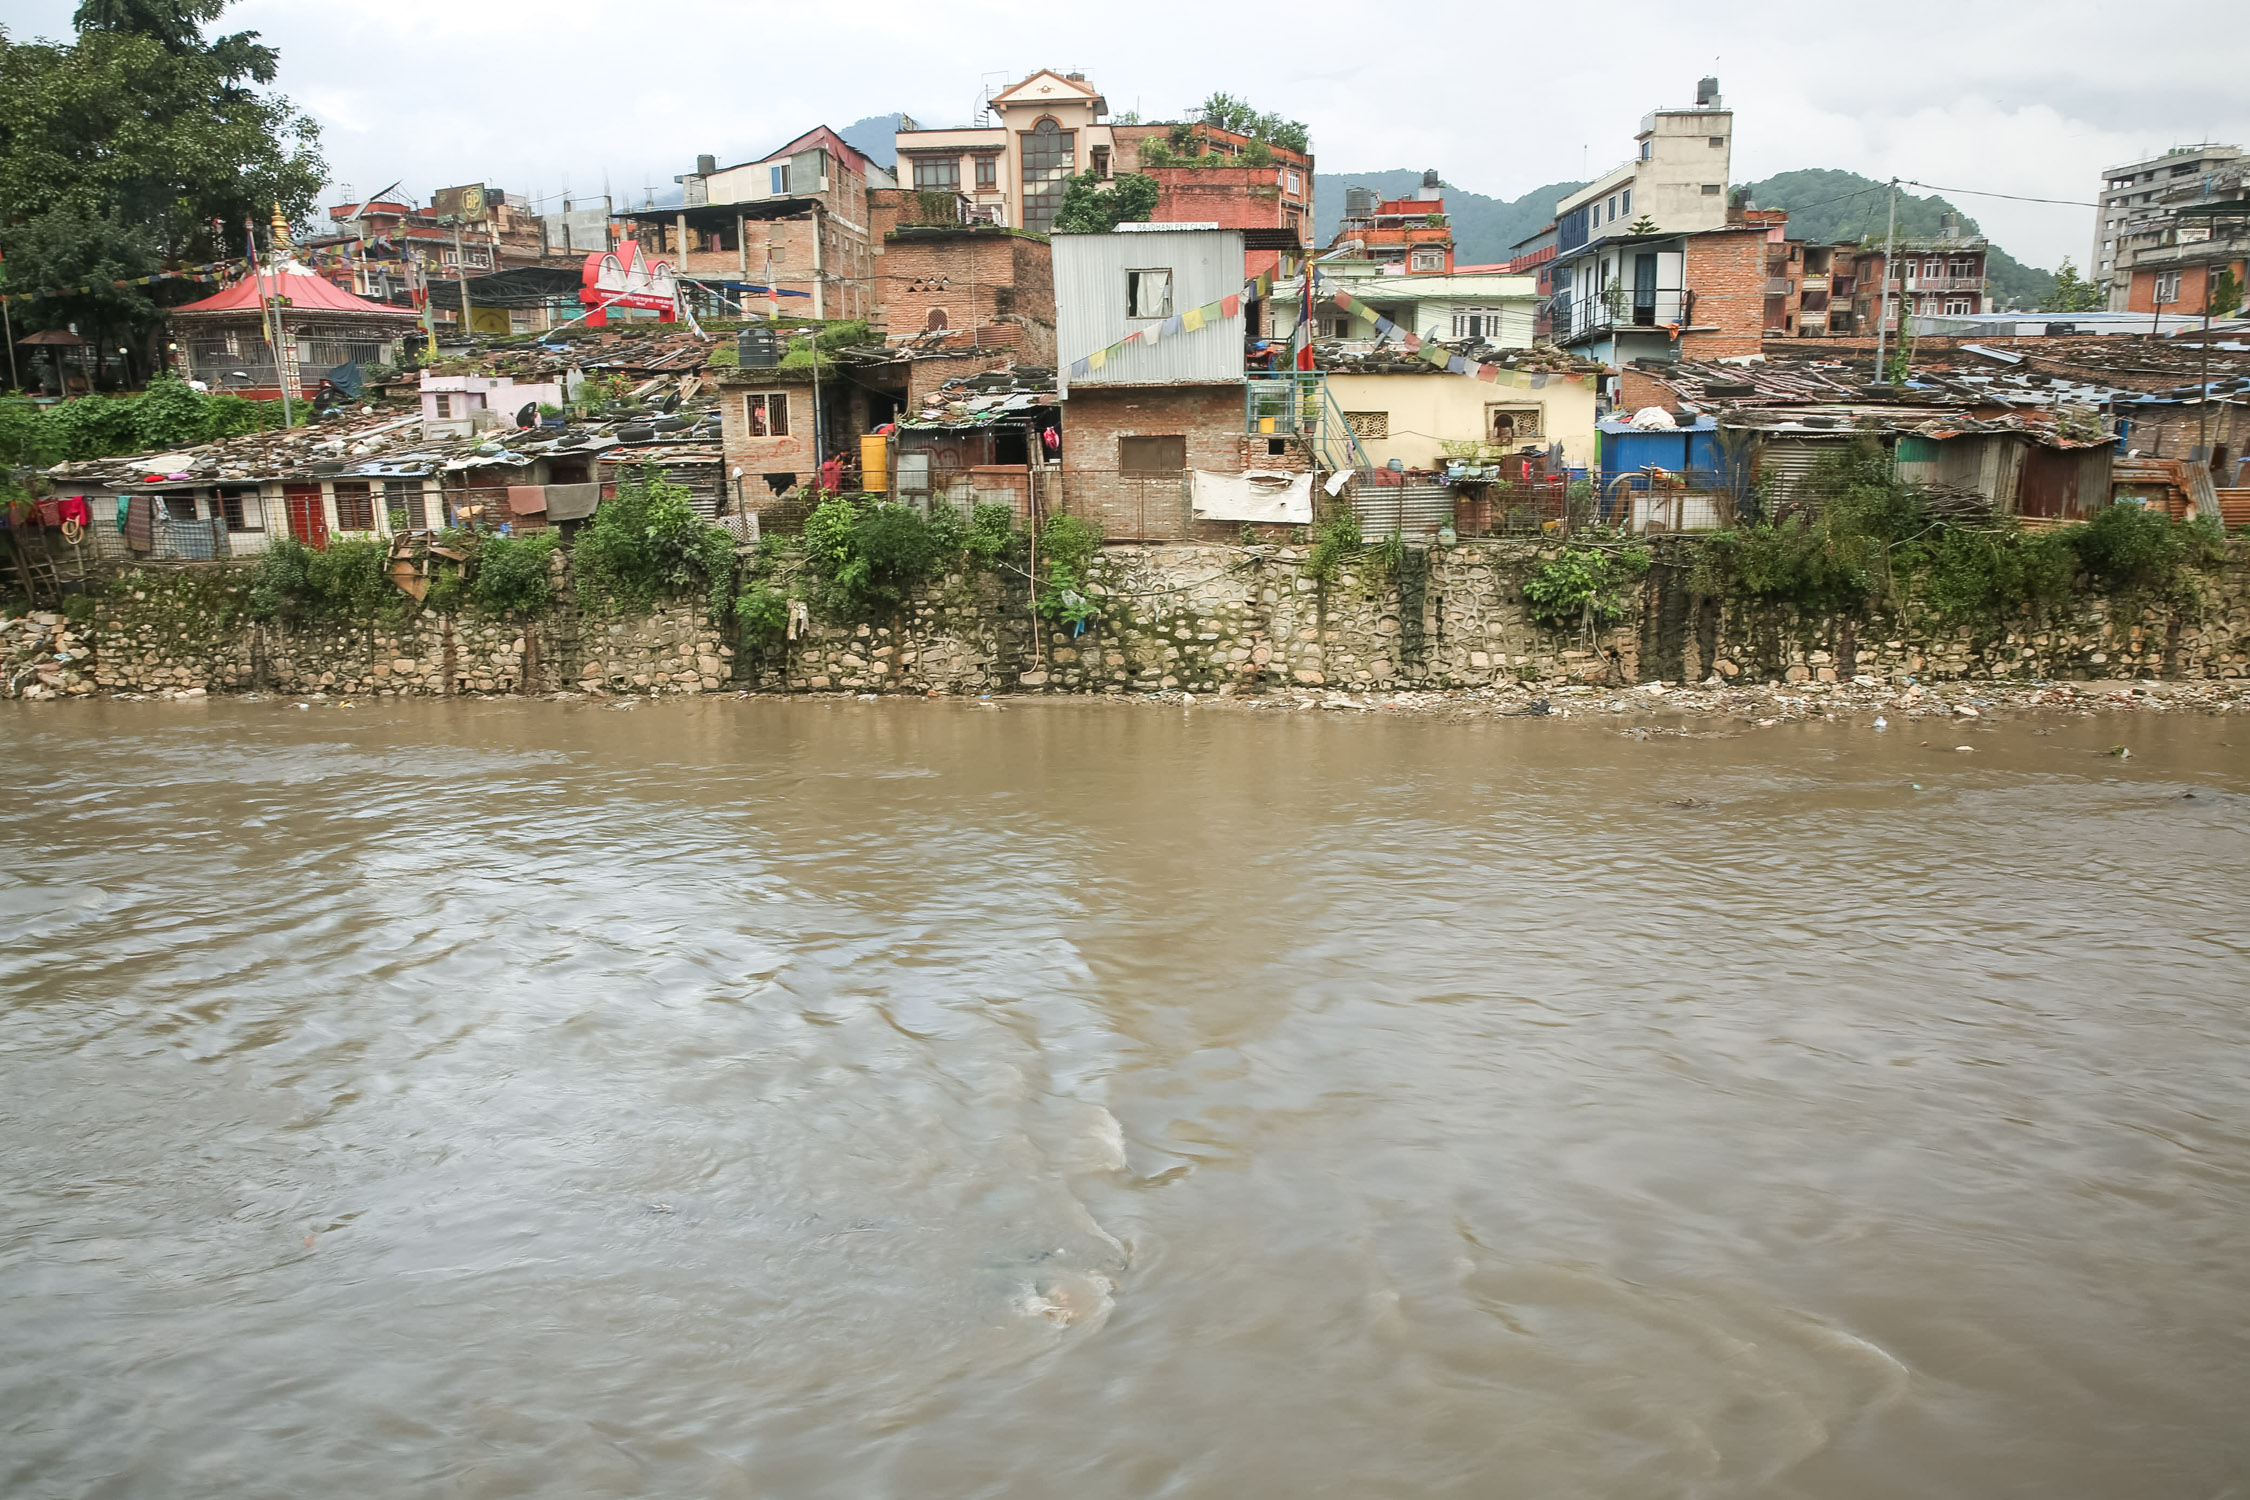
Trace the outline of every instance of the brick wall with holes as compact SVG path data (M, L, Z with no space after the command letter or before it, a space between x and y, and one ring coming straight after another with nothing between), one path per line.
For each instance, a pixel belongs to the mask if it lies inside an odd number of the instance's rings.
M1701 331L1681 333L1680 356L1687 360L1705 360L1758 355L1762 350L1764 330L1767 238L1764 229L1709 232L1687 236L1684 267L1686 286L1695 294L1690 326Z
M1123 540L1185 540L1233 537L1241 524L1192 521L1185 471L1240 473L1245 466L1243 387L1242 386L1079 387L1064 402L1061 458L1063 509L1096 521L1108 537ZM1264 441L1258 441L1257 467L1268 467Z
M877 268L888 336L899 340L943 328L962 346L1014 348L1026 363L1052 365L1054 358L1054 311L1051 254L1048 244L995 230L907 229L886 239Z

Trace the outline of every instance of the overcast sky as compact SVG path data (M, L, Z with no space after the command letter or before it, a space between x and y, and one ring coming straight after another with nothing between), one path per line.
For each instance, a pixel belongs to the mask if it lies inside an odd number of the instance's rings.
M1437 167L1448 181L1498 197L1601 170L1627 157L1642 112L1692 101L1697 76L1715 72L1736 118L1735 180L1829 166L1965 189L2091 201L2101 168L2182 142L2250 140L2250 99L2214 4L2148 0L2133 5L1957 0L1895 23L1731 1L1608 8L1595 21L1461 0L1392 7L1325 0L1260 10L878 0L809 10L728 0L392 0L379 7L240 0L220 26L259 30L281 50L280 86L319 119L339 198L401 179L421 201L437 186L478 181L529 195L625 193L665 186L705 151L727 163L760 156L807 128L902 110L926 124L965 123L985 82L1000 85L1040 67L1085 71L1117 110L1173 119L1215 88L1308 122L1322 171ZM1962 195L1955 198L2001 244L2034 265L2086 259L2093 211ZM6 0L7 27L18 38L67 35L74 0Z

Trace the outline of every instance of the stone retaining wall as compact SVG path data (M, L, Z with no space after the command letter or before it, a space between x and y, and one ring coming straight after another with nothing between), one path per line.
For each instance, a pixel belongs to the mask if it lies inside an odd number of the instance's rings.
M2250 547L2237 539L2223 568L2203 576L2203 603L2185 610L2091 597L2063 616L2001 628L1910 628L1886 612L1828 615L1693 597L1685 587L1694 542L1662 543L1635 616L1588 637L1537 625L1524 609L1522 584L1549 550L1531 542L1481 541L1408 554L1393 574L1357 558L1325 585L1304 574L1304 548L1182 545L1108 547L1089 570L1088 592L1101 611L1076 633L1033 620L1027 579L1012 570L951 575L918 594L889 621L808 624L792 639L742 651L698 600L671 601L645 617L607 618L579 614L559 559L560 604L537 620L487 620L418 612L401 622L292 627L243 619L244 571L224 565L142 569L111 584L81 630L59 615L35 615L0 630L1 692L34 697L92 690L161 692L265 690L389 694L590 690L627 694L702 693L733 687L782 692L1228 692L1272 686L1385 689L1662 681L1795 682L1914 675L1923 680L2250 677Z

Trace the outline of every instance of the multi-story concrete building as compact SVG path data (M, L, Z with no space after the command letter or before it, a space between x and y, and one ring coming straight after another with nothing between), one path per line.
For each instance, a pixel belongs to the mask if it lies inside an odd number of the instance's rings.
M1896 267L1886 270L1884 249L1875 246L1855 255L1855 283L1851 310L1857 330L1871 335L1876 329L1886 288L1890 295L1885 328L1896 331L1900 317L1974 316L1989 311L1986 274L1987 240L1982 235L1961 236L1953 215L1941 216L1941 235L1925 238L1900 238L1895 245Z
M1781 242L1781 224L1750 220L1729 203L1732 113L1724 107L1715 78L1705 77L1692 106L1654 110L1642 118L1633 157L1557 203L1548 322L1551 339L1617 367L1636 359L1711 359L1755 356L1764 324L1768 245Z
M2174 147L2160 156L2107 168L2098 198L2094 243L2085 275L2107 289L2109 310L2127 311L2132 272L2143 250L2162 247L2171 211L2187 205L2241 196L2249 161L2238 146L2208 143Z
M921 129L908 119L896 135L900 185L928 192L958 193L969 200L969 216L981 221L1046 233L1056 218L1069 177L1087 171L1110 175L1117 149L1104 97L1082 74L1041 70L989 98L978 125L955 129Z
M1314 165L1312 156L1200 121L1116 123L1109 120L1107 102L1083 74L1043 70L987 98L978 124L958 129L922 129L908 119L896 136L902 186L925 192L960 194L968 220L1047 233L1055 221L1070 177L1087 172L1101 178L1140 171L1156 179L1161 193L1150 222L1214 223L1247 231L1252 273L1277 267L1282 253L1311 246Z
M1454 268L1454 236L1445 207L1439 173L1434 169L1425 172L1421 187L1409 197L1386 201L1370 189L1354 188L1346 191L1345 211L1328 251L1349 259L1373 261L1384 274L1450 274Z

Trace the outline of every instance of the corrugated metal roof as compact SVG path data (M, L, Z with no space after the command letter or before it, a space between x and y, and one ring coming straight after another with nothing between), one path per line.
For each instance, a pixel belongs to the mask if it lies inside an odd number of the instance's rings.
M1164 225L1156 230L1126 234L1063 234L1053 237L1058 349L1066 399L1068 385L1155 385L1181 383L1238 383L1244 378L1244 318L1212 317L1201 330L1164 336L1156 344L1132 344L1110 356L1102 368L1071 380L1067 366L1139 330L1159 325L1161 318L1127 318L1127 272L1160 268L1172 272L1169 311L1173 316L1241 292L1244 281L1244 241L1239 229L1186 230Z

